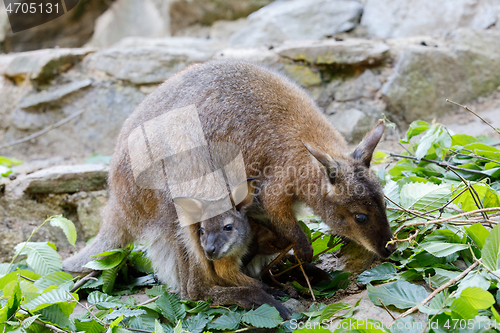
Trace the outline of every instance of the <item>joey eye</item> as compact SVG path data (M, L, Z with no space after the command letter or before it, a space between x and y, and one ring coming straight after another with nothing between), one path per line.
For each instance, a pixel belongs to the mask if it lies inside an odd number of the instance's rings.
M233 226L232 224L228 224L224 226L223 229L225 231L231 231L233 230Z
M199 229L199 231L200 235L204 235L204 230L201 226Z
M360 213L357 214L356 213L354 218L356 222L360 224L364 224L368 222L368 218L367 215Z

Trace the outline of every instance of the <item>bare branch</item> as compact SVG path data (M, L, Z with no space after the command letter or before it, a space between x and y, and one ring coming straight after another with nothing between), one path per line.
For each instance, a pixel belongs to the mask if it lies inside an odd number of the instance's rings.
M460 104L455 102L448 99L445 100L450 103L458 106L463 108L471 113L477 117L486 124L499 134L500 134L500 131L493 126L491 124L476 113L466 106Z
M17 140L15 140L9 143L0 146L0 149L2 149L14 146L22 143L27 142L48 132L51 130L61 126L65 124L80 115L87 110L84 109L79 111L78 111L56 123L45 128L24 138Z
M480 258L479 260L475 262L469 267L456 277L452 279L449 280L449 281L433 291L429 296L422 301L421 301L419 305L424 305L432 299L440 292L445 289L451 286L463 278L476 267L477 267L480 261ZM398 320L409 315L418 309L418 306L414 306L396 318L394 321Z

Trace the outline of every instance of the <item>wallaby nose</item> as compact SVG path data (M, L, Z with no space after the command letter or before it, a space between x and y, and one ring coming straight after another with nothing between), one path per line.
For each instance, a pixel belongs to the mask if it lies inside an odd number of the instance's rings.
M393 243L391 243L387 245L386 249L391 253L393 253L398 247L397 243L395 242Z
M206 248L205 249L206 254L208 257L212 257L214 255L215 251L215 246L211 245L213 246L209 246Z

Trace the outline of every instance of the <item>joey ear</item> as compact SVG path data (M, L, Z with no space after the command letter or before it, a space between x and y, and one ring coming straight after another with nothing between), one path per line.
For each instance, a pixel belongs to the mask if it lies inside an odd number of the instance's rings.
M385 129L385 125L383 121L379 121L379 123L369 132L365 136L361 142L352 154L352 157L357 160L362 161L365 166L369 168L372 157L374 151L383 134Z
M194 198L184 197L175 197L177 198L173 198L173 202L177 205L181 207L186 214L188 214L189 217L193 219L199 220L203 214L203 203L199 200Z
M253 202L255 190L255 180L250 178L238 184L231 192L237 210L240 211L249 207Z
M322 164L326 167L328 168L332 165L333 161L333 159L326 153L314 148L306 142L302 141L302 142L308 151Z

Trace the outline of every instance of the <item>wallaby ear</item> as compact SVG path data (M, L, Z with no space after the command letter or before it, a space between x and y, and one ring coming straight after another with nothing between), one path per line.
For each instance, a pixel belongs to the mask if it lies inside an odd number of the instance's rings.
M199 220L201 217L203 213L203 203L199 200L194 198L184 197L175 197L177 198L173 198L174 203L182 208L185 213L189 215L188 216L194 220Z
M340 170L341 170L340 165L337 161L333 160L331 156L326 153L314 148L307 143L303 141L302 142L308 151L322 164L326 167L327 174L330 181L332 185L339 174Z
M380 121L371 131L367 133L361 142L352 154L353 158L357 160L362 161L365 166L369 168L372 157L374 151L383 134L385 129L385 125L383 121Z
M249 207L253 202L255 190L255 183L254 179L248 179L240 183L231 191L232 196L237 210L240 211Z
M314 148L306 142L302 141L302 142L308 151L322 164L328 169L332 164L333 163L333 159L326 153Z

